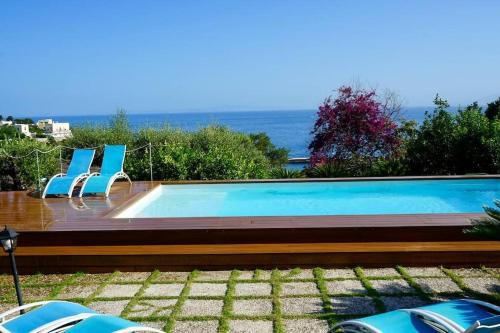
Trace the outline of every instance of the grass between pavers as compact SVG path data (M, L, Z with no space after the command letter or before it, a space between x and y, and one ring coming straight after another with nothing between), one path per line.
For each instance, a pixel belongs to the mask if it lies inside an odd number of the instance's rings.
M252 276L251 279L239 279L241 272L236 270L231 271L228 279L197 279L199 271L192 271L184 281L155 281L160 273L156 270L144 279L115 280L122 273L116 272L111 274L104 279L88 280L82 280L86 275L82 273L77 273L62 277L47 278L42 275L35 275L24 279L22 286L27 289L46 288L51 290L45 299L55 299L65 288L78 285L88 285L97 286L96 290L86 298L69 299L87 305L95 301L128 301L121 315L135 321L144 322L160 322L165 323L164 330L169 333L173 331L176 321L201 321L214 320L219 322L218 333L228 333L230 320L265 320L273 322L273 332L278 333L285 333L284 320L293 319L317 319L326 320L330 327L342 320L363 316L369 314L351 314L347 315L335 313L332 301L332 296L339 297L369 296L373 301L377 311L384 311L385 307L381 297L385 295L394 297L409 296L417 296L430 303L438 297L451 297L456 298L468 296L498 304L500 303L500 294L482 294L468 288L462 278L452 270L440 267L445 276L441 279L449 279L458 286L460 292L435 293L425 292L403 266L395 266L398 276L365 276L362 266L354 268L355 277L346 277L324 278L324 269L318 268L312 269L312 279L308 274L302 274L307 278L300 278L303 271L297 268L285 271L275 270L271 271L255 270L252 275L247 272L246 277ZM223 302L221 315L211 316L182 316L182 307L187 299L192 300L218 300ZM287 314L282 313L282 300L288 298L310 298L308 297L321 299L323 312L319 313ZM272 313L268 315L234 315L233 310L234 300L258 300L260 299L272 301ZM171 314L163 314L159 311L155 311L151 315L139 316L133 312L134 307L144 301L170 299L177 300L173 306L167 306L171 310ZM360 281L367 294L342 293L333 295L328 293L326 282L353 280ZM226 294L222 296L189 296L191 283L227 284ZM257 295L235 296L235 289L236 283L257 283L255 282L269 283L271 287L271 295ZM394 293L388 294L377 291L373 286L374 281L378 280L397 281L405 281L415 291L410 293ZM315 283L319 294L282 295L282 285L286 282L309 282ZM183 288L179 297L175 296L146 296L145 291L152 284L167 284L172 283L183 284ZM131 297L100 297L101 292L110 284L115 285L141 285L137 292ZM5 279L0 288L10 288L9 295L0 295L0 302L15 303L15 294L10 292L12 288L8 285L9 279ZM482 267L482 271L490 277L499 279L498 270ZM420 278L431 277L436 278L435 276L416 275Z
M375 307L378 312L384 312L385 310L385 306L383 302L381 301L380 296L378 292L372 285L370 281L365 275L363 269L360 267L355 267L354 270L356 275L359 279L364 287L367 291L368 296L372 297L372 299L375 305Z

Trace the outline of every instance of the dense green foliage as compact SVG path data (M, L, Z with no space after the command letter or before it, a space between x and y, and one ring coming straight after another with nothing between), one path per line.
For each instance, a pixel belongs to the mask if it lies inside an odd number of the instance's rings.
M277 148L271 141L269 137L266 133L263 132L255 134L249 134L250 138L255 146L268 158L272 166L280 168L282 166L288 163L288 158L289 150L282 148Z
M474 220L472 222L472 228L464 230L466 233L470 233L478 236L493 239L500 240L500 200L495 200L494 202L497 208L489 207L483 207L488 217L486 218Z
M267 177L270 169L270 161L249 136L218 126L211 126L195 132L189 132L167 127L159 129L144 129L137 132L132 131L123 112L119 112L113 119L109 127L87 126L73 129L73 136L63 142L66 146L79 147L95 147L107 144L126 144L129 151L125 163L125 171L135 180L150 179L149 153L147 146L151 142L152 148L153 179L168 180L243 179ZM96 152L95 164L99 165L102 159L102 148ZM143 146L147 147L134 151L134 150Z
M402 175L435 175L481 173L500 173L500 117L489 118L478 104L474 103L455 113L450 112L448 102L437 95L434 101L435 107L434 111L426 113L423 123L419 126L413 121L400 123L394 138L402 144L391 155L381 156L377 158L351 158L347 160L338 160L314 166L305 171L311 177L395 176Z
M448 174L485 173L498 173L500 169L500 119L496 118L491 120L482 113L482 109L475 102L464 109L459 110L457 114L453 114L447 110L448 103L436 96L435 102L436 108L432 114L427 114L426 118L414 137L408 143L408 165L410 174L424 174L429 175Z
M485 114L488 119L492 120L500 117L500 96L498 99L490 103L489 102L485 111Z
M4 140L0 141L0 190L17 190L37 187L38 183L38 175L35 150L37 149L44 152L49 150L54 147L29 138L17 138L19 139ZM42 179L42 187L46 179L59 171L59 152L57 149L45 154L39 153L40 178ZM19 157L17 158L12 158L7 155Z
M0 140L10 139L19 138L23 138L26 136L25 135L19 132L14 126L4 125L2 126L0 126Z

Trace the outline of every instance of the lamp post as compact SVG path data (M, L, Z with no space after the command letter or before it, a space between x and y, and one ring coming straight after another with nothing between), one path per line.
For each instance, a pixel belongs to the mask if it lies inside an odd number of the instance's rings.
M5 226L4 230L0 232L0 240L3 248L6 253L8 253L15 286L17 298L19 306L23 305L22 293L21 292L15 258L14 256L14 252L17 246L17 238L19 234L16 231ZM21 311L22 314L25 311Z

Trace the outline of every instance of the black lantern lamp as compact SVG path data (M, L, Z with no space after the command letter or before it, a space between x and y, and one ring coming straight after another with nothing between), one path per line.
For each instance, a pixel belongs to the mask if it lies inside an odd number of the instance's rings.
M5 226L4 230L0 232L0 240L3 248L6 253L8 253L10 261L16 292L17 297L19 306L23 305L22 295L19 282L19 278L15 261L14 252L17 246L17 238L19 234L16 231Z

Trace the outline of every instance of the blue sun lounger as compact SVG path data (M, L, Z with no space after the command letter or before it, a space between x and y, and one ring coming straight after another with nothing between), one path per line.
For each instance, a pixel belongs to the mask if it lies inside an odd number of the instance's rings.
M126 151L126 145L105 145L104 154L100 173L92 173L83 184L80 193L80 197L86 194L93 194L104 193L108 198L111 187L115 180L120 179L126 179L131 183L129 176L123 171L123 167Z
M117 317L106 315L96 315L98 316L93 316L78 323L64 332L69 333L110 333L117 332L115 333L144 332L149 332L164 333L163 331L156 329L148 327Z
M49 195L66 195L71 198L74 187L81 181L88 177L90 173L90 167L94 156L95 150L81 149L76 149L73 153L71 161L66 174L62 173L57 174L50 179L46 186L42 195L42 199Z
M0 314L0 333L27 333L48 332L83 320L97 314L96 312L86 307L79 304L63 301L46 301L27 304L10 310ZM32 309L32 310L23 314L19 315L20 311Z
M500 332L500 307L486 302L469 299L459 299L430 305L408 310L410 312L421 316L425 320L427 316L431 315L451 326L458 332L477 332L480 327L485 328L489 326L493 327L496 326L498 332Z
M334 327L334 331L354 333L437 333L489 333L500 332L500 307L484 302L473 300L455 300L412 309L402 309L364 318L344 321Z

